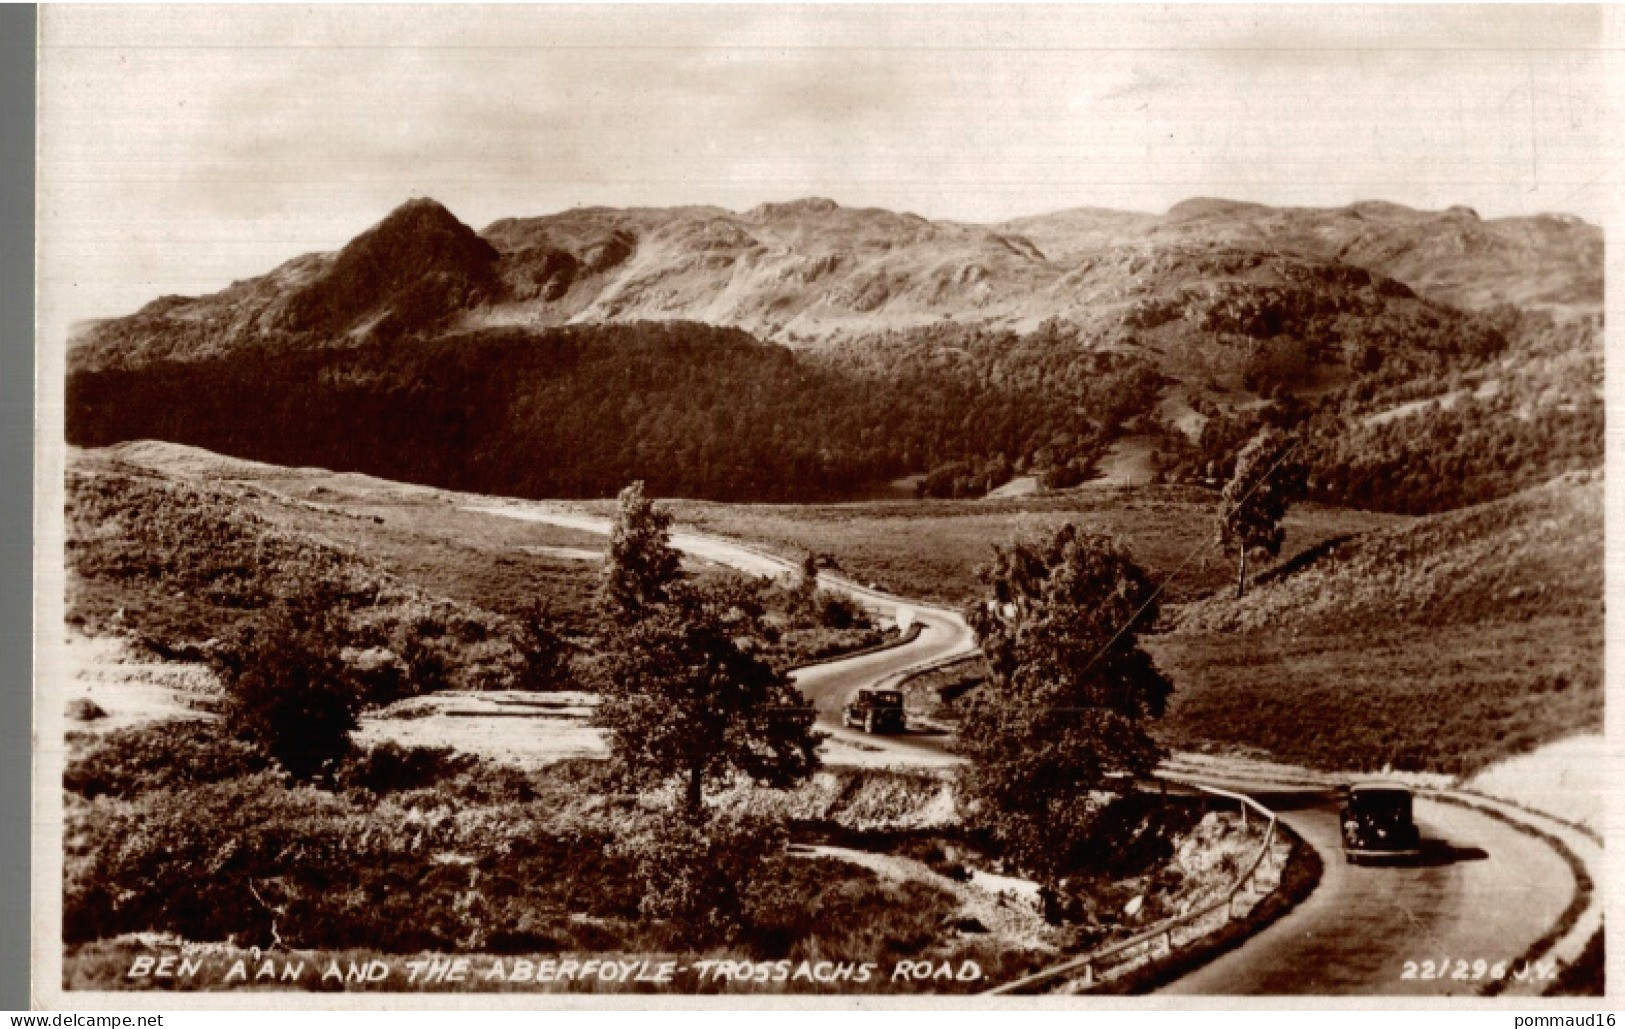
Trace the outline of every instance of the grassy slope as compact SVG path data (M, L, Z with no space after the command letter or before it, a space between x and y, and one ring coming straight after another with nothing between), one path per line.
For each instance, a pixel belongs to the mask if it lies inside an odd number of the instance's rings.
M76 559L72 613L94 632L122 609L125 626L171 645L201 642L263 603L261 596L293 567L336 567L365 579L383 578L441 601L500 616L519 616L539 600L566 633L588 637L601 629L594 607L602 565L582 557L604 553L604 535L465 510L477 497L316 468L290 468L232 458L177 444L141 442L76 453L72 466L74 538L101 540L146 563L156 548L149 536L182 541L170 568L157 577L93 574L95 563ZM786 629L782 650L789 661L871 646L882 638L878 627ZM174 590L177 575L219 565L232 569L230 590ZM230 540L188 549L184 541L226 525L237 527ZM173 522L186 528L166 535L161 526ZM130 492L136 482L145 483L150 492Z
M1170 613L1175 631L1150 640L1150 649L1179 686L1161 733L1176 745L1242 746L1318 767L1427 769L1463 773L1570 733L1600 729L1602 708L1602 480L1598 473L1580 473L1496 502L1429 518L1347 541L1302 568L1259 586L1240 602L1223 593Z
M1212 547L1212 493L1174 486L1125 489L1086 488L1063 496L1003 501L918 501L831 505L728 505L678 501L669 503L681 522L715 534L744 539L795 559L809 550L833 555L848 575L911 596L957 606L980 592L976 569L990 561L993 545L1049 532L1070 521L1116 533L1124 539L1138 561L1161 578L1191 559L1168 587L1169 599L1198 597L1225 584L1233 573L1231 564ZM1398 517L1303 504L1290 515L1285 553L1293 553L1346 534L1403 523Z
M548 547L602 549L602 537L588 533L465 512L439 492L358 475L338 474L318 469L294 469L222 457L202 450L171 444L138 443L82 453L75 465L104 475L123 465L151 472L166 481L209 492L279 531L301 534L357 556L376 569L433 594L506 614L518 613L533 597L545 598L557 616L573 629L584 628L597 576L596 564L559 557L536 548Z

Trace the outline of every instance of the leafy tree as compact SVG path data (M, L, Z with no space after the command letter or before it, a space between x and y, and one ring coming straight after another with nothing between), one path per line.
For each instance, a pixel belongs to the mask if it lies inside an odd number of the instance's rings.
M1224 552L1238 557L1237 598L1244 596L1248 553L1255 552L1272 557L1279 554L1285 533L1281 524L1289 504L1303 491L1307 471L1300 462L1292 460L1297 440L1277 429L1265 428L1238 453L1233 474L1223 489L1218 515L1218 541Z
M638 619L620 627L609 639L599 669L601 700L594 723L608 731L614 763L634 784L653 785L680 780L687 815L697 821L704 816L704 787L739 774L773 787L788 787L808 777L818 766L817 747L821 737L813 731L814 711L785 674L773 666L761 651L767 632L755 589L728 581L721 584L675 583L668 587L666 601L644 607Z
M687 815L701 820L705 785L740 774L775 787L791 786L816 770L819 735L812 730L814 711L787 677L766 658L762 650L769 636L757 584L734 578L704 585L680 580L679 556L669 543L670 516L643 497L641 484L622 490L602 592L618 623L605 643L597 671L601 696L594 723L608 730L612 753L619 770L635 783L652 784L681 779Z
M989 831L1018 863L1051 879L1084 862L1112 841L1100 839L1114 797L1132 789L1134 777L1150 774L1162 755L1143 727L1144 720L1163 714L1171 686L1138 644L1137 634L1155 621L1158 611L1153 584L1116 540L1067 524L1047 540L996 548L993 564L981 571L990 595L968 607L966 616L991 667L990 680L974 696L961 726L960 749L970 760L961 775L960 790L969 823Z
M600 593L601 600L614 620L624 624L635 620L651 607L666 601L670 587L681 577L680 555L670 544L671 513L657 508L644 496L643 483L638 480L621 491L611 534L610 548Z
M361 689L341 655L342 646L330 607L317 592L279 601L262 620L242 627L213 659L226 687L225 720L228 729L265 752L296 778L309 780L347 755L351 749L350 733L358 727L357 715L362 703Z

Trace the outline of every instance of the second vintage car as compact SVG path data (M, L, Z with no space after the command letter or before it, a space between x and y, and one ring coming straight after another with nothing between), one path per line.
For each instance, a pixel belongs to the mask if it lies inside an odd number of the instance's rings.
M1354 783L1346 788L1340 819L1342 843L1346 859L1350 864L1374 861L1402 861L1420 856L1420 835L1413 819L1413 794L1406 785L1382 782Z

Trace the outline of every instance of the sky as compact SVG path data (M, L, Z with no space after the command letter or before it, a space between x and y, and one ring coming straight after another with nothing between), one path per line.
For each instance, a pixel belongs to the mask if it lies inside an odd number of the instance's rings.
M1322 207L1378 198L1429 209L1465 203L1488 217L1559 211L1607 224L1625 156L1610 82L1623 82L1612 11L1589 7L1124 7L781 6L107 7L45 5L40 11L39 250L41 342L53 343L73 320L126 313L159 294L209 292L307 251L335 249L409 197L433 196L478 230L499 217L543 214L579 205L713 204L733 209L809 195L951 219L989 222L1083 205L1159 212L1192 195Z

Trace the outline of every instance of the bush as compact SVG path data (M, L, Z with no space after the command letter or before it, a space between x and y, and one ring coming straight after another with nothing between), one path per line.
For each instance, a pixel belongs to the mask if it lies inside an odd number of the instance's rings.
M388 741L356 754L336 767L335 784L343 790L363 790L377 797L392 796L402 807L432 808L450 803L486 805L530 802L537 794L531 778L519 769L490 762L449 748L409 747Z
M216 664L226 688L226 722L229 729L266 753L297 778L311 779L347 754L365 691L343 658L329 612L314 591L299 601L280 604L262 621L244 627L217 653Z
M171 932L197 941L235 938L242 943L270 944L281 908L297 894L285 877L299 867L339 872L349 863L342 843L350 813L341 799L306 787L288 790L276 775L263 773L184 789L147 791L131 801L98 799L69 823L64 892L64 937L69 942L144 930Z
M666 810L646 814L630 832L617 839L609 852L631 863L641 894L638 909L645 917L666 920L679 939L695 944L726 943L736 939L744 927L745 898L751 882L760 877L765 859L783 850L788 836L781 822L748 813L711 811L704 821L691 818L686 812Z
M94 721L107 717L107 712L94 701L87 698L76 698L67 704L67 716L70 721L89 722Z
M177 720L150 725L114 730L94 740L82 755L68 762L64 772L64 788L90 800L102 796L130 798L150 791L213 783L260 773L269 766L266 756L250 745L229 735L216 720Z
M821 626L832 629L843 630L870 624L868 615L859 603L849 595L821 589L813 596L817 620Z
M958 902L949 892L921 882L884 882L872 873L832 859L786 858L766 862L749 891L747 940L751 950L763 959L817 957L838 954L842 960L887 963L921 954L937 943L942 925L958 909Z
M338 770L336 780L341 787L364 789L379 795L426 788L442 780L456 776L479 764L478 759L471 755L457 753L450 748L407 747L389 740L347 760Z

